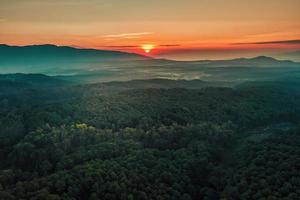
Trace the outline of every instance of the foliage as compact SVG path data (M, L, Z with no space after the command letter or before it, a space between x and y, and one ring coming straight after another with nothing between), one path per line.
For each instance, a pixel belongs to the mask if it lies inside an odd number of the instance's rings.
M156 199L180 199L184 200L197 199L298 199L300 195L299 186L300 156L300 141L299 128L294 128L300 120L300 95L295 91L276 89L269 87L243 87L239 89L223 88L208 88L191 90L185 89L145 89L99 94L90 91L82 96L66 94L57 95L59 102L45 103L34 102L34 105L16 104L9 102L12 98L6 99L0 113L0 160L0 199L58 200L95 199L113 200ZM59 90L52 88L47 96L42 97L47 101L50 94L59 94ZM77 95L83 88L72 88ZM277 128L276 124L283 124Z

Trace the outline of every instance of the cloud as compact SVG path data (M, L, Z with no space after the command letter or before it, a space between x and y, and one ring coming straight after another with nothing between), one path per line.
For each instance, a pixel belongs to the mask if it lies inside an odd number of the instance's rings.
M162 47L171 47L182 46L179 44L165 44L161 45L158 46Z
M111 46L102 46L100 47L114 48L136 48L140 46L134 45L113 45Z
M128 38L126 39L139 38L141 36L150 35L154 33L152 32L137 32L135 33L127 33L115 34L105 35L102 37L109 38Z
M276 41L265 41L257 42L241 43L234 43L232 44L237 45L252 44L300 44L300 40L280 40Z
M139 48L142 46L138 45L110 45L108 46L99 46L99 47L114 48ZM158 45L158 47L172 47L181 46L178 44L161 44L163 45Z

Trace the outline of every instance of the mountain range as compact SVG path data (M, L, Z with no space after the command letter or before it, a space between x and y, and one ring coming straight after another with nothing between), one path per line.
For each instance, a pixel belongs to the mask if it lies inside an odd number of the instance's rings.
M87 69L95 65L106 63L112 63L128 61L132 61L148 59L147 57L141 55L123 52L115 51L111 51L91 49L82 49L65 46L59 46L47 44L45 45L17 46L11 46L3 44L0 47L0 67L2 72L10 72L14 73L19 72L25 72L32 73L30 72L55 73L56 70L58 74L59 73L63 73L65 71L69 71L87 68Z
M229 60L210 60L188 61L178 61L163 59L157 59L138 54L116 51L111 51L92 49L82 49L65 46L57 46L47 45L16 46L0 45L0 74L17 73L34 73L50 75L65 81L90 83L114 81L123 81L139 79L184 79L188 80L195 79L199 79L207 81L223 81L227 82L249 80L264 77L262 78L272 77L298 75L300 64L289 60L278 60L272 57L260 56L253 58L240 58Z

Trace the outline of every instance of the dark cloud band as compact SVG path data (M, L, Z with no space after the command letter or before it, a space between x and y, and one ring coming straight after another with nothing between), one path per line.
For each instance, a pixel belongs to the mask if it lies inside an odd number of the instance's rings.
M109 46L99 46L97 47L112 48L138 48L141 46L135 45L111 45ZM163 45L158 45L158 47L173 47L180 46L180 44L161 44Z
M234 45L238 45L253 44L300 44L300 40L280 40L276 41L266 41L258 42L242 43L233 43Z

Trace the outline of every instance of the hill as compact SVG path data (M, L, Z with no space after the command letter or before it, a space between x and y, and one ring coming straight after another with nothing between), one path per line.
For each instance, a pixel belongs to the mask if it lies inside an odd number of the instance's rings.
M137 80L125 81L119 81L99 83L89 84L82 84L75 81L68 80L64 80L64 77L56 76L49 76L42 74L26 74L19 73L15 74L4 74L0 75L0 105L2 100L5 100L5 104L9 106L27 104L27 105L38 104L43 104L51 102L58 102L77 97L91 97L106 94L117 93L117 92L135 89L162 88L168 89L169 88L175 88L198 89L211 86L230 86L231 82L208 82L197 79L193 80L180 80L158 79Z
M15 74L0 74L0 86L2 87L9 86L13 86L32 87L37 87L56 86L63 85L69 83L69 82L62 80L58 78L49 76L42 74L29 74L17 73Z
M65 46L61 46L49 45L48 44L44 45L16 46L0 45L0 66L2 73L17 73L15 72L40 73L44 72L51 73L55 73L59 74L64 73L68 73L71 71L83 69L87 68L87 66L91 67L95 64L107 62L112 62L114 63L123 61L136 60L149 59L146 57L141 55L135 54L116 51L111 51L91 49L82 49Z
M136 54L113 51L107 51L91 49L79 49L65 46L43 45L28 46L20 47L14 46L0 45L0 67L1 73L40 73L55 76L60 79L67 81L86 83L91 83L117 81L125 81L139 79L171 79L175 80L184 79L188 80L197 79L208 81L238 82L251 80L276 78L283 76L287 77L292 76L299 76L300 67L299 63L287 60L278 60L270 57L262 56L251 58L240 58L229 60L211 60L189 61L177 61L162 59L155 59Z
M256 56L258 57L248 58L238 58L227 60L204 60L188 62L189 63L195 63L203 65L211 66L226 67L267 67L294 66L299 66L299 63L288 60L279 60L272 57L264 56Z

